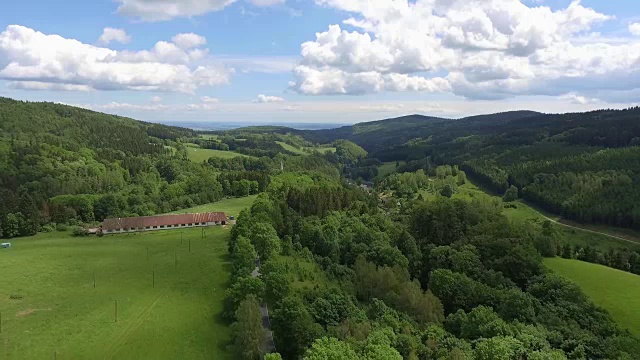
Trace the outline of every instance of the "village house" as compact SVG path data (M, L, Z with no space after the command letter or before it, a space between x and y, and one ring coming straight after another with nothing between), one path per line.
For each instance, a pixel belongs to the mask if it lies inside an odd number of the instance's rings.
M118 218L105 219L102 226L102 233L106 234L121 233L138 232L184 228L202 227L220 225L226 225L227 221L226 214L222 212L213 212L209 213L187 214L167 215L140 217Z

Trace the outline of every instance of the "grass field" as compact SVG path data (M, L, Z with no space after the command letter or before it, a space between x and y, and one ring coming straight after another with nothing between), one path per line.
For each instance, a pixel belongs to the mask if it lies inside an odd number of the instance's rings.
M378 167L378 177L381 178L396 171L397 167L396 166L396 162L386 162L379 166ZM401 162L400 165L404 164L404 162Z
M230 151L226 151L209 149L205 149L189 147L187 149L189 160L196 162L203 162L207 160L212 157L219 157L224 159L228 159L237 157L241 156L248 157L245 155Z
M286 150L299 155L309 155L310 153L304 151L284 142L278 141L276 141L276 143L283 147ZM337 151L335 147L323 147L317 146L319 147L309 147L303 148L312 151L317 151L321 153L333 152Z
M171 213L174 214L194 213L211 212L224 212L228 215L237 216L240 212L242 210L251 206L258 195L253 195L247 197L226 199L213 203L201 205L191 208L179 210Z
M544 259L545 265L557 273L577 283L588 296L597 304L605 308L622 327L628 329L636 335L640 335L640 298L640 276L596 264L560 258Z
M621 248L640 249L640 243L635 243L577 229L572 229L556 224L554 227L558 234L560 241L582 246L596 246L607 249L612 248ZM541 224L549 218L555 220L559 220L559 216L547 213L539 209L533 207L522 201L517 201L512 203L516 208L505 208L502 213L513 221L521 222L525 222L529 221L534 223ZM472 199L474 198L493 199L502 202L501 197L489 194L469 181L467 183L458 187L456 192L452 198ZM424 190L420 192L425 199L431 197L440 195ZM599 230L606 231L607 227L598 227ZM616 231L612 230L607 233L613 233Z
M110 235L102 237L75 238L66 233L51 233L12 240L13 248L0 251L0 261L3 279L0 283L0 310L2 317L2 330L0 334L0 359L232 359L225 349L230 339L229 326L220 320L230 264L227 253L228 227L206 228L206 237L201 239L201 229L189 229L148 233ZM117 323L115 316L115 300L118 308Z

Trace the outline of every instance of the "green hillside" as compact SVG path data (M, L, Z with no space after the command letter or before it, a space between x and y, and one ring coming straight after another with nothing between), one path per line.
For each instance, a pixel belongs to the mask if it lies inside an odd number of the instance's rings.
M99 222L108 217L139 216L163 213L213 202L229 196L246 196L263 191L268 182L269 160L251 162L246 166L242 163L229 170L202 163L212 156L227 158L246 156L227 151L201 149L190 139L198 139L198 134L188 129L148 123L59 104L26 102L0 98L0 200L0 238L10 238L33 235L42 230L50 230L59 225L75 225Z
M310 140L333 141L338 138L345 138L353 141L369 151L370 157L385 162L404 161L408 163L398 171L414 171L421 168L426 171L440 164L457 165L480 184L494 192L502 194L512 185L518 188L519 196L548 212L560 215L569 220L585 223L640 229L640 138L640 107L623 110L604 110L585 113L557 114L542 114L530 112L515 112L448 120L416 116L360 124L349 127L304 134Z
M607 310L618 323L636 335L640 335L640 313L636 310L640 308L640 276L600 265L583 262L576 260L557 258L551 258L544 261L547 267L577 283L584 292L597 304Z

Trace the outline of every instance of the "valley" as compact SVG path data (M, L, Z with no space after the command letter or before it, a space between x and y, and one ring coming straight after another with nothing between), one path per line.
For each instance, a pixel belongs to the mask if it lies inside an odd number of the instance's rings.
M626 291L640 272L640 244L636 243L635 216L625 201L615 202L625 192L633 199L637 177L633 142L602 143L601 125L588 116L548 116L526 111L452 120L414 116L315 132L268 126L204 132L137 121L62 105L5 101L0 112L0 237L12 246L0 249L0 258L9 280L0 284L1 340L3 358L175 358L310 359L337 348L351 359L471 358L504 359L624 358L640 351L632 303ZM189 220L150 232L152 223L119 225L117 235L101 235L104 219L117 223L166 214L195 214L225 212L225 225ZM610 124L629 125L636 108L623 112L605 112ZM576 217L572 211L610 190L615 195ZM624 214L614 219L600 215L617 208ZM536 127L523 128L521 122L536 119ZM275 349L265 343L271 330ZM577 187L565 181L570 178L582 180Z

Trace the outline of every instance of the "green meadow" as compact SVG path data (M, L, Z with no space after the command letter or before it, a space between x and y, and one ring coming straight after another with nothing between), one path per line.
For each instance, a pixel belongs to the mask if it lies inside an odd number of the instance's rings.
M12 248L0 250L0 263L3 277L0 283L0 359L160 359L232 359L227 347L230 340L229 327L221 318L224 296L229 279L230 264L227 251L229 227L211 227L201 228L75 238L69 232L55 232L11 240ZM251 205L256 196L236 199L229 199L182 212L207 211L224 211L232 215Z
M206 228L204 239L201 229L191 229L82 238L73 237L68 233L51 233L12 240L13 248L0 251L3 279L0 283L0 310L2 314L2 332L0 336L0 359L157 359L161 358L216 359L231 359L225 348L230 339L228 327L221 319L224 294L229 274L229 261L227 251L228 228Z
M577 283L585 293L598 305L606 309L620 326L629 330L636 335L640 335L640 290L640 276L619 270L596 264L561 258L550 258L544 260L545 265L557 273Z
M396 172L397 167L396 166L396 162L385 162L378 166L378 178L382 178L389 174ZM404 164L404 162L400 162L400 165Z
M298 155L309 155L310 153L286 143L281 141L276 141L277 145L278 144L286 150ZM337 151L335 147L328 147L319 146L315 147L305 147L304 149L311 151L317 151L321 153L333 152Z
M636 232L603 226L591 227L579 225L580 228L573 228L554 223L554 228L558 235L558 239L563 242L567 242L575 246L595 246L607 248L625 248L640 249L640 242L636 241L639 237ZM565 223L559 216L547 213L526 203L522 199L509 204L504 208L503 213L509 219L516 222L531 222L541 225L548 220L558 221ZM471 199L493 199L502 203L501 197L488 193L471 182L467 180L465 184L457 187L456 191L452 198ZM436 191L423 190L419 193L426 199L431 197L440 196ZM596 230L603 233L619 236L621 231L625 231L626 236L625 239L619 239L594 232ZM634 232L636 236L632 236Z
M245 155L231 151L227 151L210 149L205 149L193 147L187 147L188 155L189 160L200 163L206 161L212 157L217 157L225 159L228 159L242 156L247 157L249 156Z

